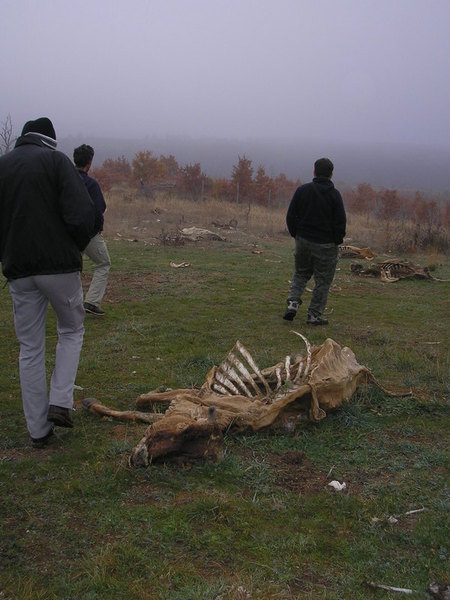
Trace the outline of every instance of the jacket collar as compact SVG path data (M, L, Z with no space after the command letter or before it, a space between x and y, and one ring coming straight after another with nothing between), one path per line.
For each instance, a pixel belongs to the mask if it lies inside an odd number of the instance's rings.
M38 145L42 147L47 147L53 150L56 149L57 141L49 137L39 133L30 132L19 137L15 145L17 147L22 145L31 144Z

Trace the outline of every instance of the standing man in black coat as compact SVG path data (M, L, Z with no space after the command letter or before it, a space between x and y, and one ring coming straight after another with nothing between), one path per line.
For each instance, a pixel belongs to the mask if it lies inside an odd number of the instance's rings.
M314 177L312 182L300 186L295 192L287 212L286 220L289 233L296 239L295 252L295 270L293 276L284 319L289 321L293 320L302 301L301 297L309 279L314 276L315 284L307 315L307 325L327 325L328 321L323 315L326 305L330 286L333 280L338 258L338 247L343 241L346 229L346 215L341 195L331 180L334 168L333 163L327 158L319 158L314 164Z
M106 204L99 183L88 174L91 167L94 154L94 150L91 145L84 144L74 149L73 156L75 165L90 195L95 207L95 234L83 252L94 262L94 274L90 285L85 297L84 307L86 312L100 317L104 316L104 312L100 305L106 290L108 276L111 266L111 260L102 234L104 223L104 213L106 210Z
M33 446L42 448L52 439L54 425L72 428L73 391L83 339L85 314L80 274L82 267L82 252L94 234L94 205L77 171L67 156L56 150L56 134L52 123L46 116L25 124L13 150L0 157L0 259L3 273L8 281L13 304L15 331L20 344L19 367L24 414ZM58 339L53 374L47 391L45 356L46 316L49 302L56 314Z

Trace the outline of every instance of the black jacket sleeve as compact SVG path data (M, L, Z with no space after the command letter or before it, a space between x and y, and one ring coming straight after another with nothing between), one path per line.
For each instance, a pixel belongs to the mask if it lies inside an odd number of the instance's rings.
M57 172L58 172L58 201L61 217L67 231L76 244L79 250L83 251L91 239L95 234L95 211L93 202L85 186L76 169L69 159L63 154L59 152L55 152L55 159L59 161Z
M333 222L334 241L336 245L340 245L343 241L346 233L346 214L342 198L339 192L336 189L335 191L337 195L334 209Z
M296 238L296 205L299 200L299 193L298 188L293 196L287 211L286 220L286 224L289 232L292 237Z

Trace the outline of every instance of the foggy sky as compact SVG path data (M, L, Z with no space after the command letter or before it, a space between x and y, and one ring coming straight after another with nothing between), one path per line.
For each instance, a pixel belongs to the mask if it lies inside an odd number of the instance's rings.
M2 83L0 121L9 113L18 131L26 120L46 115L53 120L58 137L73 135L122 137L167 136L209 137L230 139L271 138L339 143L421 144L450 147L450 0L103 0L0 0L0 50Z

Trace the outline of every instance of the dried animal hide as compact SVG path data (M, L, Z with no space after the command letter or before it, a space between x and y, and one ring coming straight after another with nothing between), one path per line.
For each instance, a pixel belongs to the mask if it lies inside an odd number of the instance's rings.
M376 255L369 247L361 248L355 246L347 245L340 245L339 248L339 257L344 258L364 258L368 260L372 260Z
M371 264L368 268L358 263L351 263L350 268L351 272L363 276L380 277L383 282L395 282L401 279L434 279L430 274L427 267L423 268L406 260L391 259L375 264Z
M201 388L172 390L163 392L154 391L137 397L137 408L151 407L159 403L170 403L165 413L147 413L127 410L122 417L127 420L141 420L151 424L130 456L130 465L147 467L153 461L162 457L208 458L216 460L221 456L224 431L236 433L272 428L279 428L290 431L302 422L309 420L317 422L324 418L327 412L337 408L350 399L358 387L363 384L373 383L390 394L379 385L366 367L359 365L352 351L348 347L341 348L333 339L328 339L320 346L312 346L302 334L294 332L303 339L306 346L306 356L286 357L283 361L271 367L261 370L245 347L238 340L223 362L210 370ZM107 408L89 398L83 403L89 411L120 418L121 413Z

